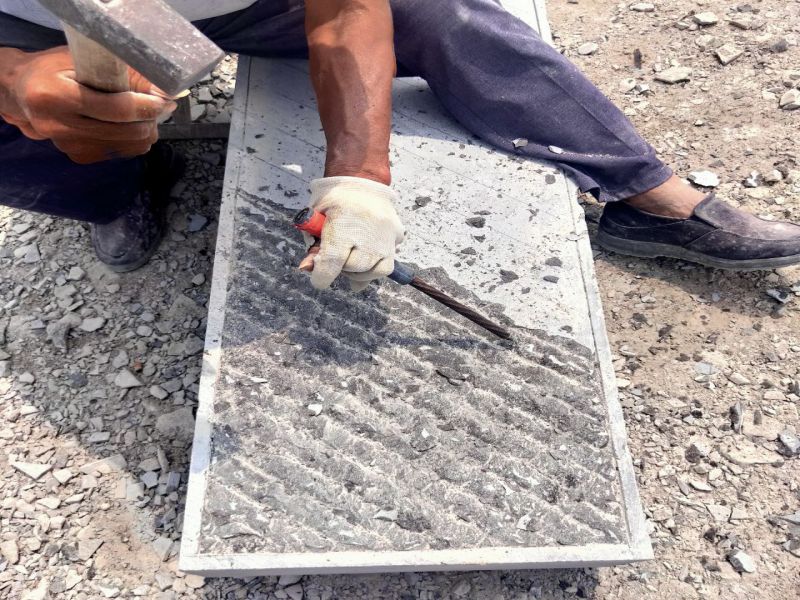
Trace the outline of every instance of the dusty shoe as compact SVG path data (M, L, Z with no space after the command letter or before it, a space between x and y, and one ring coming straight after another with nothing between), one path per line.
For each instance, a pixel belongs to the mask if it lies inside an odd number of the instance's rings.
M624 202L614 202L605 206L600 222L597 240L602 247L619 253L642 257L670 257L698 263L715 268L744 270L771 269L800 263L800 226L791 223L767 221L727 205L712 193L699 204L690 218L682 219L658 216L634 208Z
M158 248L163 237L166 225L166 209L169 199L169 191L183 173L185 166L183 158L168 145L159 142L145 158L145 171L143 183L143 189L131 204L128 211L108 224L92 224L91 229L93 247L98 258L116 272L127 272L135 270L146 264Z

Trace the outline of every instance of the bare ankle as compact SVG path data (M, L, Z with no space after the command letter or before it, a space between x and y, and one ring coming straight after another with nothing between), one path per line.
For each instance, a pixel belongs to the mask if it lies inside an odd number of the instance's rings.
M685 219L691 217L697 205L705 198L705 194L689 186L675 175L665 183L653 189L624 200L630 205L640 210L661 216Z

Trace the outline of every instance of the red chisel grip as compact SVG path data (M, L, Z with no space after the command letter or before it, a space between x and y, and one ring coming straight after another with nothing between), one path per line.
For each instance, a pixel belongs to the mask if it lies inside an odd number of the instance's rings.
M320 238L326 219L325 215L309 207L303 209L294 216L293 223L295 228L306 233L316 238Z

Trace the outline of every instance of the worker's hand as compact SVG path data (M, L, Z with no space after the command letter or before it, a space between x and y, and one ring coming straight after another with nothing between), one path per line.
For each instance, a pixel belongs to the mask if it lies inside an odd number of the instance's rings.
M76 81L73 62L67 46L62 46L48 51L22 54L9 90L13 99L12 108L0 115L5 121L18 127L26 137L37 140L49 139L76 163L85 164L145 154L158 139L157 124L176 109L177 104L135 71L130 71L131 92L117 93L103 93L81 85Z
M313 259L312 284L317 289L328 288L341 273L349 278L353 291L359 291L367 287L370 281L389 275L394 269L395 248L404 240L405 230L393 206L395 194L390 187L374 181L357 177L329 177L315 180L311 184L312 194L311 205L314 209L326 215L319 250L310 252L304 263Z

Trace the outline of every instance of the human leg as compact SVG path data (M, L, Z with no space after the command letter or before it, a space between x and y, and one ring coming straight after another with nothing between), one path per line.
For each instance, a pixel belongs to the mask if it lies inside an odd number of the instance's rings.
M123 214L139 192L143 163L142 159L115 160L89 165L77 165L48 141L37 141L26 138L18 129L0 120L0 204L62 217L97 223L108 223ZM64 44L65 40L61 33L0 13L0 46L17 48L27 51L37 51Z
M543 41L535 31L503 9L497 0L444 0L434 3L423 0L392 0L396 31L396 50L399 64L425 78L446 108L468 129L498 147L514 153L555 162L574 177L580 188L605 201L624 200L607 204L600 223L598 241L611 250L643 256L670 256L722 268L774 268L800 262L800 225L763 221L690 187L658 159L653 148L639 136L629 121L576 67Z
M506 11L494 0L443 0L435 3L422 0L393 0L398 63L425 78L439 99L453 116L474 133L502 149L529 157L556 162L573 176L582 190L591 192L603 200L621 200L650 190L666 182L673 172L656 157L652 147L641 138L627 119L578 69L544 41L532 28ZM514 144L519 139L528 141L525 145Z

